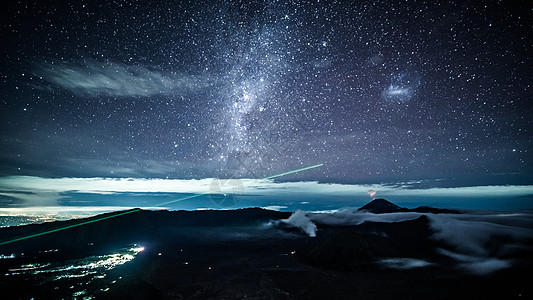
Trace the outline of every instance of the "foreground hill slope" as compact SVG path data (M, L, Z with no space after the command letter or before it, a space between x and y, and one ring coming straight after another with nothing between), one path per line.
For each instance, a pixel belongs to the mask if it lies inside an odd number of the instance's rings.
M102 299L322 299L440 299L507 298L532 296L528 275L533 269L528 253L514 259L524 263L486 276L473 275L465 271L449 257L442 254L442 249L453 252L454 248L436 239L428 216L414 214L414 219L396 222L366 222L356 225L328 225L317 221L317 237L311 237L282 221L290 217L291 213L252 208L226 211L153 211L133 210L102 215L84 219L0 229L0 241L32 235L37 236L0 246L0 254L15 257L0 260L0 292L4 299L34 298L39 299L77 298L81 295ZM402 208L384 200L366 204L362 209L382 213L386 211L404 212ZM125 247L132 244L145 249L137 254L126 251L126 255L116 256ZM130 260L111 267L111 262L119 257ZM68 227L68 229L42 235L38 234ZM350 214L373 215L365 212L349 212ZM74 274L81 268L83 272Z

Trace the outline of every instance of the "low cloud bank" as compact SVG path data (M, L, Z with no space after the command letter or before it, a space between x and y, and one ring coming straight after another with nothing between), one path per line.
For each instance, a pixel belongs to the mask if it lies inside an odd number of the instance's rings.
M487 246L490 242L500 238L518 243L527 239L533 239L533 229L532 225L533 217L527 214L522 214L522 222L517 222L515 214L503 215L486 215L482 217L475 215L459 215L445 214L433 215L429 214L430 226L435 233L434 238L438 240L442 240L455 247L459 252L477 256L504 255L506 251L502 247L497 247L497 243L489 249Z
M311 237L315 237L317 227L314 223L337 226L343 226L358 225L367 221L374 222L381 222L390 223L399 222L416 219L423 214L410 212L402 213L376 214L365 212L356 212L347 209L331 213L309 213L299 210L292 214L291 217L283 222L294 227L300 228L304 232Z
M458 267L476 275L487 275L492 273L498 270L508 268L512 265L512 261L508 260L491 257L483 257L473 256L457 253L443 249L439 249L439 252L444 255L452 258L459 262Z
M388 259L383 259L379 261L379 263L388 268L397 269L410 269L426 267L433 265L433 263L428 262L424 260L411 258L390 258Z
M318 214L312 213L308 214L309 219L318 223L330 225L358 225L368 221L369 222L379 222L390 223L406 221L415 219L422 215L421 213L411 212L405 212L381 214L377 214L360 211L355 212L352 210L341 210L336 212L327 214Z
M532 251L527 245L527 241L533 240L533 214L500 214L478 215L443 215L428 215L431 229L435 232L433 238L443 241L452 247L454 251L442 249L438 252L459 261L458 267L476 275L487 275L501 269L512 266L513 261L507 257L526 250Z
M510 267L513 262L510 256L532 250L528 245L533 239L533 214L521 213L495 214L443 214L403 213L376 214L350 210L343 210L335 213L308 213L301 211L296 212L284 222L300 229L308 235L314 238L317 234L317 227L315 223L338 226L358 225L366 221L391 223L411 220L425 214L428 218L430 228L434 233L432 238L442 242L450 249L438 249L440 254L456 260L458 267L474 274L481 275L486 275L498 270ZM431 263L408 258L392 258L379 261L390 268L404 269L429 266Z

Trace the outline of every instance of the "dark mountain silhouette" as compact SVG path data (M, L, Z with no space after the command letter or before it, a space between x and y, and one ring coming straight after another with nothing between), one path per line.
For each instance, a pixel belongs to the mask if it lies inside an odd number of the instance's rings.
M87 251L86 245L91 244L89 248L96 252L103 251L129 243L145 240L166 242L165 240L177 234L186 235L192 240L200 238L188 233L207 227L211 233L224 228L255 226L274 220L285 219L290 216L291 212L280 212L254 208L247 209L216 211L148 211L137 209L126 211L110 213L84 219L78 219L4 228L0 230L0 242L35 235L35 237L0 246L4 252L23 250L27 253L34 251L40 251L45 248L52 249L59 248L63 249L63 253L76 252L81 248ZM412 212L435 213L459 213L454 210L433 208L424 206L413 209L402 208L384 199L375 199L359 209L375 213ZM51 234L40 235L41 232L58 231ZM65 230L56 231L61 228L69 228Z
M198 211L149 211L137 209L109 213L87 218L3 228L0 232L0 242L36 235L36 237L0 246L0 250L16 252L20 251L28 253L49 249L61 248L64 253L79 252L81 248L85 252L91 249L94 253L120 247L129 243L146 240L155 242L159 241L163 242L177 234L184 235L189 235L193 228L207 228L212 232L219 228L226 228L244 226L257 226L270 220L282 219L290 217L291 212L280 212L255 208L217 211L212 210ZM41 232L58 231L51 234L39 235ZM197 239L203 237L191 235L188 239ZM76 226L82 223L86 225ZM56 230L67 228L66 230ZM87 247L90 243L91 247Z
M402 211L409 211L423 213L434 213L436 214L441 213L445 213L458 214L461 212L460 211L453 209L445 209L437 208L426 206L419 206L419 207L412 209L402 208Z
M16 254L15 259L0 259L0 275L0 289L2 299L50 299L73 298L73 293L83 289L84 296L93 296L98 299L278 299L441 299L502 298L517 291L530 296L532 289L528 283L531 266L524 264L519 268L496 274L492 277L480 277L465 275L450 262L450 258L442 256L438 250L449 247L434 239L428 217L422 215L418 219L393 223L367 222L352 226L326 226L317 221L317 236L312 238L296 230L286 230L278 221L289 217L291 213L252 208L247 209L220 211L153 211L135 210L106 214L90 218L6 228L0 229L0 242L68 227L70 228L0 246L0 254ZM145 248L133 260L105 272L105 276L93 277L89 276L57 279L58 274L42 272L56 263L70 265L74 259L107 255L136 242ZM428 268L399 270L386 268L381 261L389 258L422 260L432 263ZM377 211L400 211L404 209L382 199L368 204L365 209ZM40 268L38 274L16 274L22 265Z
M406 212L432 213L438 214L439 213L454 213L456 214L461 213L457 210L451 209L445 209L435 208L427 206L422 206L412 209L404 208L397 205L387 200L383 199L375 199L357 210L362 211L362 210L378 214L383 213Z
M374 213L388 213L397 212L401 210L402 208L384 199L375 199L357 210L365 210Z

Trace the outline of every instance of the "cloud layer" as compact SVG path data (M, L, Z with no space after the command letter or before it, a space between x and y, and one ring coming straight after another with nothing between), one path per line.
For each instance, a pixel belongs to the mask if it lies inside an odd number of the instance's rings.
M312 181L292 182L276 182L272 180L246 179L235 179L242 183L242 189L238 190L239 196L267 196L281 200L273 205L286 205L287 198L293 201L315 203L318 199L331 202L334 198L340 202L348 201L345 205L354 205L354 196L360 201L366 202L370 200L367 194L369 190L376 190L378 197L396 199L400 198L409 199L419 199L418 205L428 205L432 199L456 199L447 201L449 207L460 206L458 202L467 199L481 199L476 201L485 202L488 197L495 199L523 198L533 194L533 186L479 186L467 187L415 189L403 186L395 186L375 184L371 185L330 184ZM185 180L181 179L118 178L47 178L31 176L0 177L0 197L20 200L22 205L54 205L56 201L65 197L67 192L70 196L77 194L113 195L123 193L142 194L153 193L204 194L221 194L234 193L231 185L228 190L222 190L216 185L220 180L211 178ZM503 201L504 206L508 206L509 202Z
M129 65L116 62L83 61L76 63L51 63L38 65L35 71L36 75L55 85L66 89L74 93L91 96L112 96L116 97L127 96L149 96L161 94L170 94L201 89L209 85L209 79L204 76L197 76L171 72L166 72L145 66L137 65Z

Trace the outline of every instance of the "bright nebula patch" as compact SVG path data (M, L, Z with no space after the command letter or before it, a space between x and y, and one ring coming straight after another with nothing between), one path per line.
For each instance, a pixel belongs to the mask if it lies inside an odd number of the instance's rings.
M387 101L396 102L401 103L409 101L413 98L417 90L420 85L420 76L417 74L400 73L392 76L390 84L383 90L382 94L382 98Z

